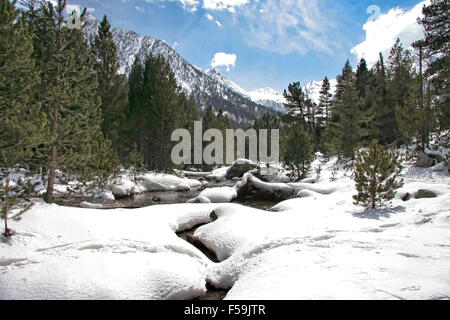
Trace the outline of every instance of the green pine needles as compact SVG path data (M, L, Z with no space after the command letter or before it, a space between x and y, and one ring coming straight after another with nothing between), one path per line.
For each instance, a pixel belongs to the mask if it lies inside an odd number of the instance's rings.
M375 209L394 198L396 189L400 188L403 184L403 180L397 180L402 168L398 155L385 150L375 139L370 146L369 151L358 151L355 166L355 172L354 179L356 183L356 187L358 194L353 196L354 204L360 204L367 209Z

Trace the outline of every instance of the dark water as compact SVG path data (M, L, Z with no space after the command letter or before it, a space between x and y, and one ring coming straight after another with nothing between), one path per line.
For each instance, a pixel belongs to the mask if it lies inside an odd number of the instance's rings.
M101 204L103 209L128 208L130 209L146 207L154 205L175 204L186 203L187 201L196 197L205 189L205 187L200 187L198 188L194 188L188 191L155 191L132 195L132 196L114 200L108 200L73 196L65 198L56 199L55 203L66 206L79 207L82 202L86 201L95 204ZM279 202L274 200L256 199L248 196L234 200L233 203L238 203L250 207L264 210L268 210ZM231 187L235 185L235 181L227 181L223 182L209 182L206 188L221 187L226 186Z
M193 236L195 232L201 225L197 225L191 229L180 232L177 233L177 236L190 243L198 249L203 253L212 261L216 263L220 263L213 251L209 249ZM202 301L203 300L223 300L229 290L219 289L216 288L207 283L206 286L207 291L203 296L195 298L194 300Z

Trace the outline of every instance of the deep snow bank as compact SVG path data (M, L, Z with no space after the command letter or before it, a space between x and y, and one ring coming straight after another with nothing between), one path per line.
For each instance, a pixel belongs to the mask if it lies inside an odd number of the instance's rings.
M39 203L24 215L21 221L10 221L11 228L15 229L16 235L10 239L0 242L0 299L188 299L200 296L206 292L205 272L210 260L194 247L176 236L175 232L209 221L209 213L215 208L210 205L170 205L130 210L117 209L108 211L92 209L69 208Z

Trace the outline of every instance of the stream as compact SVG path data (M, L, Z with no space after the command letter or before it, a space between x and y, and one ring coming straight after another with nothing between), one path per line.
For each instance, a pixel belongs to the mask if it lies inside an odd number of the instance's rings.
M114 200L109 200L80 197L74 197L60 198L55 201L58 205L77 207L84 201L95 204L101 204L103 209L110 209L123 208L132 209L146 207L155 205L174 204L186 203L187 201L196 197L206 188L194 188L188 191L155 191L132 195L132 196ZM193 236L195 232L201 225L198 225L188 230L177 232L177 236L193 245L208 257L212 262L217 263L221 262L217 258L214 252L209 249ZM237 203L245 206L264 210L268 210L279 202L272 200L255 199L250 196L246 196L241 198L233 200L232 203ZM206 300L222 300L230 290L218 289L207 283L206 286L207 291L203 296L192 299L197 301ZM210 182L207 187L208 188L227 186L233 187L236 181L227 181L219 183L215 182Z

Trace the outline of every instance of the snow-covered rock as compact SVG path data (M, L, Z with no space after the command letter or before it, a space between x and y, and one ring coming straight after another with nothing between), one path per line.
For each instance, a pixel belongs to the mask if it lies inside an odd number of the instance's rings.
M197 180L177 177L178 176L163 174L152 174L145 174L139 177L142 185L146 191L185 191L190 190L195 187L200 187L201 183Z
M244 174L248 172L257 168L257 163L247 159L238 159L226 170L225 177L228 179L232 179L235 177L241 178Z
M230 202L236 198L237 198L237 192L235 188L233 187L217 187L215 188L209 188L202 191L197 199L198 200L204 201L204 199L208 199L210 202L215 203L226 203Z
M126 172L123 172L116 180L112 188L113 195L117 198L127 197L136 194L153 191L188 191L194 188L203 186L201 182L195 179L181 178L177 176L167 174L151 173L146 173L135 178L137 179L132 178L130 174Z

